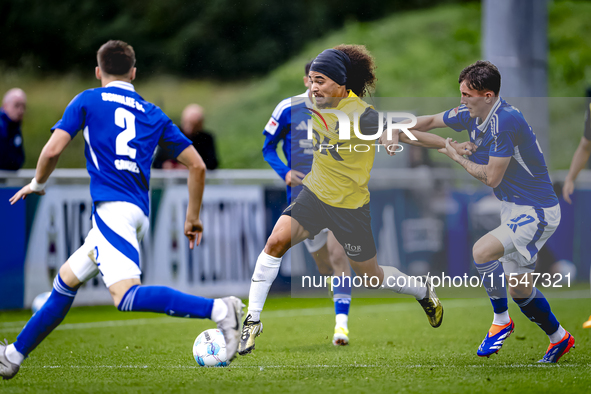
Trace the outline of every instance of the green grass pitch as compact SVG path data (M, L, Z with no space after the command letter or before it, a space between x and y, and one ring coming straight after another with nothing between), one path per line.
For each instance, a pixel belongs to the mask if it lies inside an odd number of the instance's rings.
M349 323L351 344L347 347L334 347L331 343L334 320L332 302L328 299L293 299L286 297L271 297L262 316L265 331L257 340L254 354L238 357L228 368L201 368L192 358L192 343L200 332L215 325L210 321L175 318L151 314L120 313L112 307L73 308L63 324L33 352L14 379L0 382L0 393L35 392L195 392L256 393L295 392L350 393L406 392L419 393L442 392L458 393L503 392L562 393L588 392L591 385L591 356L588 349L591 331L580 328L591 312L589 299L550 299L553 309L564 327L575 336L577 346L556 365L537 365L548 344L547 338L537 326L526 319L512 302L510 312L516 324L516 331L506 342L501 352L488 359L477 358L476 350L491 322L491 307L487 299L444 299L445 315L443 325L437 329L431 328L419 305L410 299L353 299ZM0 335L12 342L31 313L27 311L0 312Z

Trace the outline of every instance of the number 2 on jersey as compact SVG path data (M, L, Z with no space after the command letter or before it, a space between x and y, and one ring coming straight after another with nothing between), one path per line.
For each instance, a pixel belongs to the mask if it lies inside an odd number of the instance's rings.
M136 149L130 147L128 144L136 135L135 122L135 115L122 107L116 109L115 114L115 125L125 129L116 137L116 154L122 156L127 156L134 160L136 156Z

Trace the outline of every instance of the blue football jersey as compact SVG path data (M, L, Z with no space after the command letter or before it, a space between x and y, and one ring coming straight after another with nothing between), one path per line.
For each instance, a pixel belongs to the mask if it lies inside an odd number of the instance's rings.
M82 129L85 142L85 154L87 162L87 169L91 179L90 190L94 204L103 201L122 201L132 203L141 208L145 214L149 215L149 186L151 162L157 144L168 151L172 157L176 157L192 143L163 112L159 107L146 101L136 93L132 84L120 81L110 82L106 87L86 90L75 97L68 105L61 120L56 123L51 130L60 129L69 133L73 137Z
M489 157L512 157L501 183L493 190L498 200L512 202L519 205L527 205L545 208L552 207L558 204L558 200L549 177L548 170L539 144L533 131L519 110L499 97L484 122L477 118L471 118L467 107L463 105L445 112L444 121L447 126L457 131L468 130L471 141L479 147L469 158L474 163L484 165L488 164Z
M308 96L308 91L300 95L285 99L277 105L263 132L266 137L263 148L263 157L284 180L287 173L292 169L307 174L311 169L313 158L313 141L307 138L308 120L311 116L308 108L313 108ZM287 186L287 196L289 203L296 197L302 189L301 185L294 188ZM277 154L277 148L280 141L283 142L282 150L287 160L287 165L281 161Z

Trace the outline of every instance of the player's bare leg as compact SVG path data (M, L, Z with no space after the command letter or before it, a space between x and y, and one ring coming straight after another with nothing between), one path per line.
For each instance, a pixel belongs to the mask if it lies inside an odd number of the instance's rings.
M268 239L264 249L258 257L251 281L251 285L249 296L248 314L243 325L238 353L242 355L249 353L254 349L255 343L255 338L262 333L263 326L260 320L260 316L270 288L278 273L283 255L294 245L309 237L309 232L302 227L296 220L287 215L282 215L277 222L270 237Z
M388 289L401 294L413 295L422 306L432 327L436 328L441 325L443 317L443 308L436 294L430 278L426 277L418 280L403 273L394 267L377 265L377 255L370 259L362 262L357 262L351 259L349 259L352 268L358 276L364 276L363 285L368 288L372 288L376 289L381 288Z

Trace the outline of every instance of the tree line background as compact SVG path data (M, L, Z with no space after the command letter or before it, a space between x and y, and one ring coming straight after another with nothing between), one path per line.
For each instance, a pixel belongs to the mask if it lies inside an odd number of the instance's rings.
M43 73L82 71L95 65L94 55L99 46L110 38L122 39L132 44L136 50L143 74L164 73L187 77L210 77L235 79L262 75L277 67L303 48L307 41L320 37L350 21L371 21L395 12L450 3L470 2L470 0L331 0L316 1L308 0L289 2L262 0L241 1L231 0L133 0L124 2L113 0L5 0L0 2L0 67L30 70Z

